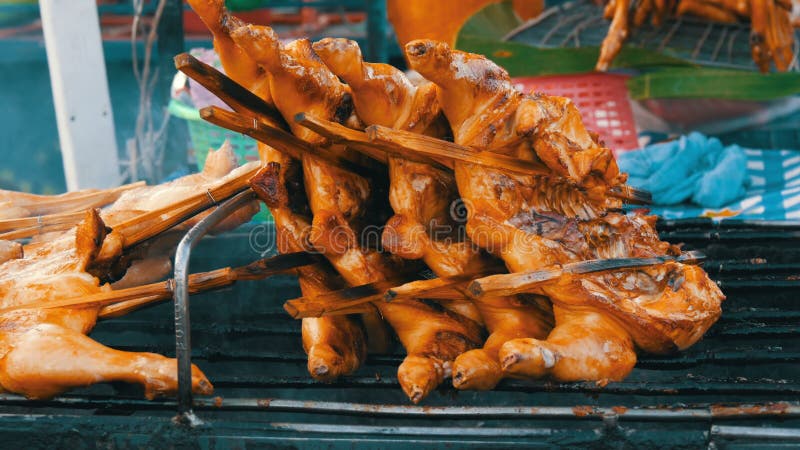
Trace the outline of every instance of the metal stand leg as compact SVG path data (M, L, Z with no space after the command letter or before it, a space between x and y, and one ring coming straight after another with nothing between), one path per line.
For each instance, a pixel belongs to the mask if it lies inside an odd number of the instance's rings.
M176 355L178 363L178 415L175 420L179 423L194 427L203 423L193 412L193 406L191 364L190 318L188 300L189 295L188 284L189 266L191 251L203 236L214 226L254 198L254 193L249 189L222 203L219 207L189 230L178 245L175 258L174 279L175 283L174 300L174 310L176 349Z

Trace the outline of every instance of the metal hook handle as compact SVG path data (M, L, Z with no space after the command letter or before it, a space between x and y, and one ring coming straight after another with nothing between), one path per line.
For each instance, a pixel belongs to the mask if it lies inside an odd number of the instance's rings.
M193 404L191 364L190 318L188 305L189 291L188 279L191 251L199 241L209 230L248 202L253 200L254 194L252 190L247 189L223 203L189 230L178 245L175 258L174 275L175 288L174 293L174 315L175 325L176 355L178 364L178 395L177 399L178 411L177 422L194 427L202 424L201 420L193 414Z

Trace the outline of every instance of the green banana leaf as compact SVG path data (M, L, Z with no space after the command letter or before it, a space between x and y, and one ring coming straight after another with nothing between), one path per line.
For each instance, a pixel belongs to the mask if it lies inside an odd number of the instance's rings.
M638 100L656 98L712 98L738 100L766 101L788 96L800 94L800 73L779 73L763 74L745 71L704 68L660 68L659 70L643 74L629 79L627 83L631 98Z
M522 24L522 22L513 9L512 1L506 0L498 3L491 4L483 8L466 21L459 32L459 36L466 36L495 41L501 41L505 35Z
M498 64L505 68L512 77L550 75L586 73L594 70L595 63L599 55L599 49L590 47L575 49L549 48L537 48L524 44L512 42L502 42L464 36L460 36L456 48L474 53L484 54ZM634 48L625 48L614 61L613 68L638 68L675 65L682 66L691 66L691 64L679 59L667 56L644 49Z

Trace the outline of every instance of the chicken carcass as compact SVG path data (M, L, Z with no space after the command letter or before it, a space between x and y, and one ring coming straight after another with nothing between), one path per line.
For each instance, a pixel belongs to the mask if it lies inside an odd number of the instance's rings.
M305 187L313 217L311 241L350 285L361 285L396 277L400 274L395 260L361 242L362 223L371 193L369 180L331 165L313 155L304 155L302 163ZM284 46L270 28L250 25L233 31L232 36L248 55L262 65L270 75L270 90L283 94L274 98L276 107L290 124L295 135L312 144L323 145L325 139L293 122L294 116L301 112L323 119L356 126L359 122L354 114L350 90L319 59L308 40L298 40ZM449 363L459 354L478 345L481 332L480 327L469 319L420 300L404 300L390 303L380 302L377 307L396 333L408 354L398 370L398 380L411 401L418 402L448 375ZM385 336L374 334L381 326L366 322L371 350L386 350ZM348 149L333 149L340 152Z
M494 263L463 235L453 211L458 199L453 173L429 165L394 156L388 158L390 181L389 199L395 214L384 228L383 241L385 249L406 259L421 259L441 278L481 272ZM449 131L438 102L436 85L428 82L415 87L402 72L389 65L364 62L358 44L352 40L327 38L313 44L313 48L331 70L348 84L352 90L356 114L368 125L378 125L440 137ZM440 302L445 307L477 321L484 322L490 334L483 348L471 350L457 357L453 364L453 383L459 389L492 389L503 376L497 356L500 346L507 340L524 337L545 338L550 328L551 318L535 304L513 297L496 297L478 300L475 308L469 300Z
M22 394L30 398L49 398L70 388L84 386L105 381L123 381L142 384L148 398L175 393L177 389L177 360L150 353L124 352L105 347L86 336L96 322L99 308L61 308L35 309L16 309L0 314L0 385L4 390ZM109 290L99 279L87 273L87 269L100 252L107 234L106 226L96 211L88 211L86 219L73 229L27 253L23 258L10 260L0 266L0 305L3 309L97 293ZM211 384L197 367L192 366L192 388L195 393L208 394L212 392Z
M327 316L319 318L305 318L302 322L302 335L303 347L308 356L308 369L313 378L323 381L330 381L353 372L362 364L366 357L367 348L363 329L353 318L345 316ZM291 180L300 173L294 169L299 163L288 158L284 158L279 161L271 161L250 181L251 186L258 195L269 207L275 221L277 237L277 248L280 253L285 253L311 250L309 243L310 224L304 216L303 211L297 211L297 206L307 206L305 199L297 197L298 192L303 192L302 180ZM296 269L303 296L313 296L344 288L345 283L329 264L317 264Z
M467 163L455 163L457 186L469 209L467 231L473 242L502 258L512 272L536 270L553 265L601 257L660 255L677 250L659 241L652 224L640 217L608 213L615 201L604 196L607 190L625 181L608 149L603 148L585 128L570 101L544 95L524 95L513 88L508 74L485 57L449 49L446 44L421 39L405 46L412 67L440 87L440 98L457 143L483 151L490 151L543 162L553 171L549 177L522 176ZM546 340L526 338L506 342L499 351L504 370L516 376L551 376L559 380L621 380L631 371L636 362L635 345L648 352L661 353L682 349L696 342L719 316L723 294L700 268L670 262L647 270L623 270L591 275L571 275L540 289L553 303L556 325Z
M305 218L308 207L302 180L302 169L299 162L260 142L258 148L262 162L271 166L268 172L262 172L250 184L270 208L276 227L279 252L305 250L310 224ZM323 317L302 319L302 337L304 349L308 355L308 371L317 380L328 381L355 371L363 361L366 353L366 345L361 326L351 317ZM272 104L269 79L264 69L244 52L231 38L230 32L243 24L224 9L224 0L190 0L190 4L214 35L214 43L222 65L229 77L268 103ZM304 296L336 288L339 282L323 268L305 267L296 271ZM259 119L272 123L267 117Z
M110 291L112 282L122 276L114 288L145 284L163 278L170 270L170 257L180 237L179 233L167 231L156 236L143 236L144 242L129 247L126 237L146 229L165 217L149 217L151 212L177 208L183 199L224 184L253 169L252 165L238 167L230 145L224 145L220 150L211 151L204 171L162 185L130 189L104 212L89 210L81 223L68 231L49 233L47 239L37 239L24 246L24 251L0 265L0 309L7 311L0 314L3 331L0 335L0 384L4 389L34 398L50 397L70 388L105 381L127 381L143 384L147 398L174 393L177 387L175 360L149 353L122 352L105 347L86 336L96 322L101 307L41 308L43 303ZM250 219L258 210L258 203L252 202L227 219L221 226L232 228ZM212 391L211 384L197 368L193 366L193 390L206 395Z
M364 358L364 336L360 326L350 317L303 318L302 325L303 346L308 356L308 370L313 378L328 381L350 373L359 367ZM268 193L256 187L268 181L274 187L278 186L289 187L289 192L303 191L301 170L289 170L298 167L298 163L267 145L259 142L258 149L262 162L278 164L268 175L263 174L252 182L252 186L265 202L270 205L277 232L279 251L301 251L307 238L310 225L304 218L303 206L307 209L307 200L288 203L279 198L271 198ZM268 103L273 104L268 75L264 69L244 52L231 38L230 31L242 25L240 21L225 10L224 0L190 0L190 4L214 35L214 45L223 67L230 78L246 88ZM322 268L304 268L297 273L303 293L321 293L328 287L333 290L336 283L316 280L331 280Z

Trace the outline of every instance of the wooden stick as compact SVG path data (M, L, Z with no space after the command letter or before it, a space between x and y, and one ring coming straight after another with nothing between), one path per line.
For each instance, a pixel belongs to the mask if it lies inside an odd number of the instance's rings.
M373 141L362 131L349 128L337 123L317 118L304 113L300 113L295 116L295 121L301 125L329 139L333 142L343 144L385 164L389 161L387 155L394 156L412 161L430 165L440 170L453 170L452 160L437 160L419 155L411 155L403 154L402 149L391 147Z
M166 297L158 295L152 295L108 305L103 307L98 314L98 318L102 320L120 317L139 309L168 299L170 297Z
M91 208L100 207L117 200L120 195L129 190L144 186L145 182L141 181L103 190L90 190L51 196L27 195L22 198L8 200L13 204L27 210L33 215L26 218L9 219L0 221L0 230L6 230L36 225L33 223L16 225L14 221L32 220L36 221L38 216L43 218L59 214L80 211Z
M61 209L65 211L56 213L20 218L0 220L0 231L5 231L0 236L0 240L12 240L26 238L47 232L67 230L81 221L85 215L85 209L103 206L116 200L125 191L144 186L145 182L138 182L107 190L91 192L58 200L32 201L21 206L37 214L46 211L55 211Z
M697 264L704 260L706 256L699 252L683 252L679 257L669 256L663 256L648 258L627 258L590 260L567 264L563 266L552 266L541 270L494 275L474 280L467 288L470 296L478 299L488 296L508 296L527 292L547 282L555 280L565 274L582 274L632 268L651 266L673 261L689 264Z
M28 223L32 222L35 224L20 228L14 229L12 224L0 225L8 227L12 230L0 234L0 240L12 240L26 238L45 233L45 232L60 231L66 230L74 226L82 220L85 216L85 211L76 211L78 212L63 213L44 216L37 218L13 219L21 221L18 223ZM41 223L36 220L41 218Z
M123 311L130 311L154 302L171 298L174 290L174 281L170 279L165 281L141 286L58 300L45 300L10 307L0 310L0 315L16 310L31 309L74 308L107 307L112 304L117 307L101 310L101 316L116 317ZM286 272L295 268L320 262L321 256L305 252L283 254L272 258L259 260L245 266L235 268L227 267L207 272L196 273L189 276L189 293L194 294L228 286L240 280L256 280Z
M453 277L408 281L410 277L392 279L344 289L313 297L302 297L288 301L284 304L284 308L294 319L332 315L350 314L351 308L361 307L370 303L381 301L392 301L410 298L423 298L431 300L459 300L465 298L465 286L477 276L483 276L505 270L503 266L493 266L482 271Z
M539 175L552 176L552 171L543 164L486 151L480 151L446 141L419 134L372 125L365 130L372 141L383 143L389 147L388 152L392 148L402 148L406 152L418 153L430 157L445 158L528 175ZM648 192L627 186L623 189L612 189L609 194L628 200L632 203L640 203L645 199L652 198Z
M298 267L317 263L323 260L320 255L302 252L279 255L268 259L261 259L247 265L233 269L233 276L237 282L263 279L269 276L286 272ZM102 308L98 317L102 319L119 317L156 302L167 300L172 297L150 296L109 305Z
M426 280L421 280L409 282L402 285L393 287L386 291L384 298L385 301L391 301L414 298L439 299L445 300L462 299L466 297L463 288L476 277L473 275L462 275L448 278L437 278Z
M300 160L304 154L310 154L320 158L331 164L364 177L371 178L375 175L371 168L365 166L359 161L349 157L345 154L337 154L326 148L312 145L283 130L269 126L252 117L245 116L230 112L213 106L200 109L200 116L207 121L221 127L244 134L264 143L293 158Z
M199 61L188 53L182 53L174 57L175 67L213 93L235 111L257 117L273 126L284 129L288 128L286 123L279 111L273 106L211 66Z
M386 152L376 148L364 132L358 130L352 129L338 123L310 116L305 113L298 113L293 120L299 124L317 133L326 138L330 139L333 143L344 144L357 150L376 160L385 164L387 163L387 157Z
M290 316L296 319L314 317L321 317L325 315L331 315L335 312L360 306L376 301L381 301L384 297L386 290L398 283L397 279L384 280L368 284L330 292L312 297L302 297L286 301L283 307Z
M0 221L0 230L5 232L9 231L18 230L33 229L56 226L69 225L73 225L79 222L85 215L85 210L78 210L80 211L67 212L31 217L4 220Z
M260 168L260 164L252 163L253 167L236 177L207 190L194 195L179 202L140 215L113 227L115 232L119 232L125 237L124 248L128 248L155 236L215 205L249 188L248 181ZM142 223L148 221L154 222L142 229L135 231L130 230L140 228Z

